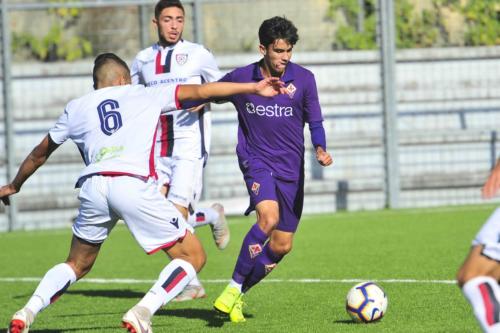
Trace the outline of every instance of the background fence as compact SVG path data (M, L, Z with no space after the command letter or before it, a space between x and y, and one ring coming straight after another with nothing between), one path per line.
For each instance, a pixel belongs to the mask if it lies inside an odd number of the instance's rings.
M463 204L480 202L480 188L496 158L498 146L497 132L500 122L500 46L463 46L457 37L437 41L437 47L395 49L396 61L392 63L389 52L376 49L349 51L339 44L342 18L338 11L332 11L334 0L285 1L185 0L186 19L185 39L201 42L213 51L221 70L226 71L259 59L257 48L257 30L262 20L275 15L285 15L297 25L300 37L292 60L309 68L316 76L324 115L328 146L335 160L333 167L319 168L307 138L305 213L330 212L338 210L380 209L391 205L388 184L397 179L396 207L414 207ZM69 100L90 91L93 55L105 51L115 52L130 62L140 49L155 41L156 33L151 24L154 1L113 0L58 2L4 1L2 5L2 101L0 136L0 179L6 183L23 159L51 127ZM81 157L73 145L68 143L62 146L23 188L16 198L14 207L0 216L0 230L56 227L69 224L76 215L78 203L73 185L82 166ZM231 105L214 105L213 109L212 154L205 172L204 201L222 201L230 213L241 214L247 204L246 191L237 164L235 154L237 119ZM388 74L382 60L394 67L395 79L385 85L391 91L383 90L383 74ZM377 42L381 43L384 29L393 29L394 22L379 19ZM357 29L363 30L363 19L369 20L368 12L358 16ZM397 108L387 104L387 93L393 93ZM394 115L394 123L387 122L384 111ZM58 48L49 45L51 38L58 41ZM441 9L430 6L428 10L443 14ZM388 172L391 163L395 163L397 172ZM369 7L370 1L352 1ZM386 135L392 126L395 130L394 135ZM430 1L414 2L421 6Z

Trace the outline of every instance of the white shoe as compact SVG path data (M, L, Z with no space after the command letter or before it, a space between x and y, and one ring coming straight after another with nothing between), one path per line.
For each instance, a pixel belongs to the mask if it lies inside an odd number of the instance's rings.
M219 213L219 218L214 224L210 224L214 240L218 248L221 250L225 249L225 248L229 242L230 238L230 233L227 221L225 215L224 211L224 207L218 203L214 203L211 207Z
M199 285L187 285L173 300L172 298L172 302L180 302L192 300L201 298L205 298L207 296L203 286Z
M11 319L7 333L25 333L29 332L30 325L34 322L34 315L29 309L23 308L15 313Z
M151 316L148 310L143 307L135 306L125 314L122 319L122 326L126 329L131 333L153 333L150 319Z

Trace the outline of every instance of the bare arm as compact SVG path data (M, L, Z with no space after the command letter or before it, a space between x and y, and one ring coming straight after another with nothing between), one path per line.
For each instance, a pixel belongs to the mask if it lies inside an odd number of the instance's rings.
M9 184L0 187L0 199L7 205L10 203L9 196L20 191L21 188L24 183L40 166L44 164L53 151L55 151L59 146L50 139L49 135L46 135L43 140L39 143L25 159L20 166L14 180Z
M283 83L277 78L268 78L258 82L244 83L217 82L202 84L204 85L180 85L177 96L179 101L202 100L211 100L226 97L237 94L256 94L268 97L272 97L280 93L284 93Z
M500 187L500 158L497 162L497 163L491 172L489 177L484 185L482 189L482 194L483 198L488 199L493 197L496 193Z

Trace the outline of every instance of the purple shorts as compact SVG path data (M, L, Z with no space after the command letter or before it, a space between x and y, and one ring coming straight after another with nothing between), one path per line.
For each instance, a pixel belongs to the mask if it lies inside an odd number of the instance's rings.
M297 229L299 221L301 217L303 207L304 191L304 180L303 173L299 180L293 181L287 181L276 178L269 170L261 169L252 170L252 168L248 168L244 171L242 167L244 178L250 198L250 204L248 208L245 212L246 215L253 211L258 203L265 200L272 200L278 202L279 210L279 221L276 229L282 231L294 233Z

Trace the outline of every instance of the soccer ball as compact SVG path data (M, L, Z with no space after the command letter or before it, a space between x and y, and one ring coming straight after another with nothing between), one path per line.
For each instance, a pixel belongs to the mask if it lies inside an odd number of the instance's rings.
M353 319L358 322L368 323L380 320L385 315L388 303L387 297L383 289L373 282L368 281L357 284L351 288L346 297L346 310Z

